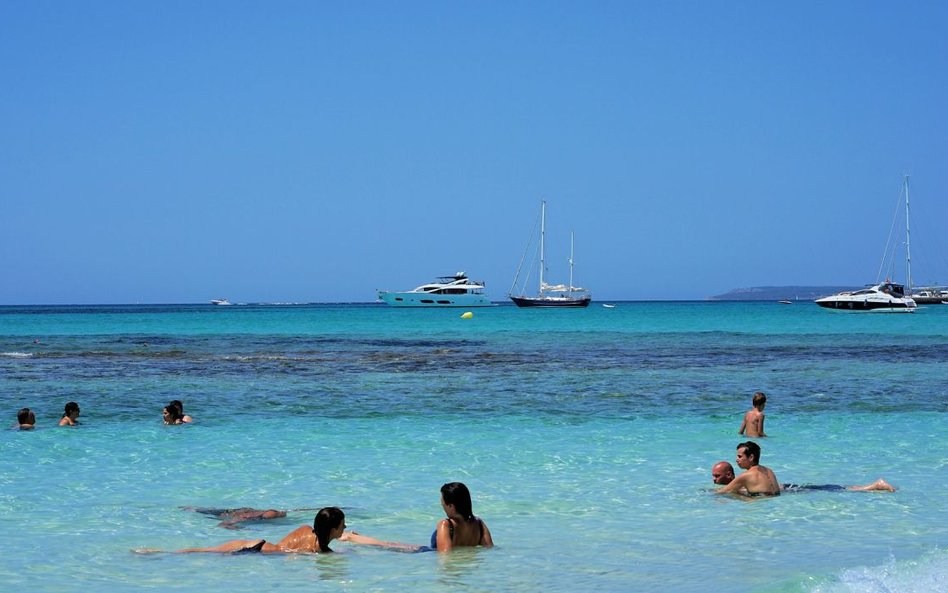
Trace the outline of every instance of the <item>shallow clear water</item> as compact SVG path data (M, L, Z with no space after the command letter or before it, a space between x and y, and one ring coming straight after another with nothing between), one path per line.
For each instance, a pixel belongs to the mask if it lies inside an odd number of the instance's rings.
M34 408L40 428L34 432L0 431L0 537L9 544L0 562L0 589L60 592L88 585L102 591L175 590L374 590L557 591L919 591L946 590L948 515L941 494L948 482L945 417L948 406L948 307L928 307L913 315L847 315L805 304L735 303L620 303L616 310L534 311L505 307L477 310L472 320L460 320L460 311L397 310L372 306L0 308L0 388L10 424L21 406ZM235 537L276 539L313 517L310 510L228 532L207 516L180 510L180 506L298 508L342 505L351 528L374 537L424 544L441 514L437 488L453 479L467 482L498 546L492 550L464 550L449 556L398 553L336 543L337 556L138 555L130 549L213 545ZM785 482L858 484L882 476L900 488L896 494L809 492L749 503L710 495L710 465L733 457L740 417L758 388L769 395L762 460ZM160 408L177 397L196 420L191 426L162 427ZM54 428L65 401L80 402L82 427Z

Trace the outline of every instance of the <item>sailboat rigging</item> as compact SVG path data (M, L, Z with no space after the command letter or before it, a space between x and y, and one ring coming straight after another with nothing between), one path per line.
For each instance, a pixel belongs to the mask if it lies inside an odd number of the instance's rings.
M547 284L545 276L546 263L545 258L545 221L546 201L542 200L541 205L539 249L540 260L539 273L539 286L538 295L531 297L525 296L522 288L520 295L512 294L521 274L524 258L522 258L511 291L507 296L519 307L567 307L578 308L587 307L591 301L591 295L587 289L573 285L574 249L573 235L571 231L571 242L569 262L569 285L560 284L554 285Z
M910 211L908 187L908 176L905 175L903 185L903 191L905 198L905 266L906 285L891 282L895 266L895 252L891 230L875 285L857 291L846 291L818 299L814 302L822 307L840 310L855 311L914 312L918 306L911 296L912 285L911 268L910 231L909 219ZM879 281L886 269L886 280ZM891 228L895 228L894 220Z

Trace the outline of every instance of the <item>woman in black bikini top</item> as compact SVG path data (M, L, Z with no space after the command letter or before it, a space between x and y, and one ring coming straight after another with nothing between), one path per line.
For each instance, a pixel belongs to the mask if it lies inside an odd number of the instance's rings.
M446 552L456 547L471 547L475 546L492 547L493 543L490 531L486 524L480 519L473 515L471 497L469 490L463 483L457 482L444 484L441 488L441 503L447 517L439 522L432 536L431 547L441 552Z

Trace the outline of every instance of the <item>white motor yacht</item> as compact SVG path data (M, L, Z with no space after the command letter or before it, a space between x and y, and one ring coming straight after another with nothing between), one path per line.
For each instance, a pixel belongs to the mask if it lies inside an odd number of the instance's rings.
M485 283L470 280L464 272L459 272L452 276L438 277L437 281L419 286L410 291L399 292L378 290L378 299L390 305L400 307L480 307L493 305L484 293Z
M818 299L814 302L822 307L850 311L899 312L913 312L918 307L913 299L905 296L903 285L886 281L877 285L856 291L846 291Z

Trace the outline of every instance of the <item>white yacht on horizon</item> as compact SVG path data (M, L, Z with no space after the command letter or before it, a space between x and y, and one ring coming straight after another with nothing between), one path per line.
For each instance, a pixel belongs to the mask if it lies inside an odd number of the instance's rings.
M910 239L910 225L909 178L906 174L903 179L903 186L899 196L900 203L904 195L905 219L905 285L894 283L889 280L894 274L898 242L893 239L893 230L890 235L875 284L862 289L842 292L814 300L817 305L826 308L849 311L898 312L914 312L917 308L917 302L913 299ZM878 282L883 275L883 269L891 269L883 282ZM894 222L892 229L896 228Z
M879 284L859 290L851 291L845 291L829 296L818 299L814 302L822 307L850 311L899 312L914 312L917 307L916 302L911 298L905 296L904 287L905 286L887 281Z
M377 294L379 300L392 306L403 307L482 307L494 305L484 293L485 283L470 280L464 272L459 272L452 276L437 277L437 281L419 286L410 291L399 292L378 290Z

